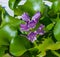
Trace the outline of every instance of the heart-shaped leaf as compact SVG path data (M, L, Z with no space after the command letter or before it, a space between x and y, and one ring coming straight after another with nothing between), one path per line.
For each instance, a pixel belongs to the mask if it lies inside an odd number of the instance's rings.
M30 48L30 44L28 40L26 40L28 39L22 36L18 36L18 37L12 39L10 46L10 52L12 55L19 56L23 55L27 50L28 49Z

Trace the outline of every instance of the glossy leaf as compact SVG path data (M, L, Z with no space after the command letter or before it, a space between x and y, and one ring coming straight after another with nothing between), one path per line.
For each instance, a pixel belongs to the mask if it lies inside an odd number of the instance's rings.
M16 36L17 34L17 30L9 25L5 25L4 27L0 29L0 45L4 45L7 44L8 45L10 40Z
M24 54L27 50L28 49L30 48L30 44L28 40L26 40L28 39L22 36L18 36L18 37L12 39L10 46L10 53L16 56L20 56Z
M25 4L23 5L18 6L14 11L15 13L15 15L20 15L24 12L28 12L31 16L32 15L36 12L39 11L42 13L44 12L44 7L45 9L44 4L42 0L27 0Z
M20 1L21 0L9 0L9 6L12 10L13 9L17 6Z
M19 26L21 22L22 21L14 17L10 16L9 15L9 14L5 12L3 20L3 23L6 24L7 23L15 27Z
M52 10L55 12L53 13L60 13L60 8L59 4L60 6L60 1L58 0L56 2L55 0L52 6Z
M0 27L2 24L3 18L5 11L0 5Z
M9 0L9 5L12 10L14 6L16 0Z
M57 41L60 41L60 20L58 20L54 28L54 35Z

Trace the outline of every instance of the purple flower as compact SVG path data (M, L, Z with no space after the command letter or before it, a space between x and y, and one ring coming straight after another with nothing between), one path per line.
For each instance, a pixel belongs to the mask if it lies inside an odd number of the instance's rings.
M37 34L44 35L44 31L39 29L37 30Z
M30 28L28 29L33 28L35 28L36 24L37 24L38 20L40 17L40 12L37 12L32 18L32 20L30 20L30 18L27 13L24 13L21 18L22 18L22 20L26 21L27 25L27 27L25 24L23 28L24 29L28 27ZM22 26L21 27L22 29Z
M42 23L38 29L37 29L36 33L42 35L43 35L45 31L42 29L45 27Z
M30 18L27 13L25 13L21 16L22 20L23 20L27 22L31 21L30 20Z
M29 31L29 28L27 24L21 24L20 26L22 31Z
M31 20L28 24L29 28L35 28L36 24L37 23L33 20Z
M37 34L33 32L30 32L28 35L28 41L29 39L32 43L33 42L37 39L36 36Z
M39 22L38 21L41 15L40 12L38 12L32 17L32 21L33 19L35 22Z
M27 13L24 13L22 16L22 20L26 21L26 24L22 24L20 25L21 31L27 31L28 32L29 30L29 34L27 36L28 40L31 40L29 41L34 42L37 38L36 39L37 34L42 35L44 34L44 29L43 31L44 25L42 23L39 28L34 32L33 33L30 29L36 28L35 27L39 20L40 16L40 12L38 12L32 17L31 21L30 18Z

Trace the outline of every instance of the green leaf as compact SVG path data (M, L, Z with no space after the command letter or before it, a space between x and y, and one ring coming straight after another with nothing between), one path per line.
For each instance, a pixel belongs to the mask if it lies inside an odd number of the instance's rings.
M0 5L0 27L2 24L3 17L4 11L4 10Z
M45 10L44 11L44 7L45 9L44 4L42 0L27 0L25 4L23 5L19 5L15 10L14 8L15 15L20 15L24 12L28 12L30 15L30 16L34 14L35 12L40 11L42 14Z
M31 15L33 15L35 11L34 12L32 6L33 6L31 2L27 0L25 4L23 5L21 5L14 9L15 16L16 15L20 15L25 12L27 12ZM27 11L27 9L28 9L28 10Z
M49 39L45 39L42 43L43 44L40 44L38 48L40 52L43 52L49 50L56 50L60 49L60 42L58 42L54 43L51 38L47 38Z
M15 1L17 0L9 0L9 5L12 10L14 7Z
M46 31L52 30L51 29L53 28L54 24L52 23L48 25L47 25L46 29L45 27Z
M1 26L2 18L2 16L1 18L2 14L2 9L0 5L0 24Z
M12 10L13 9L16 7L17 7L18 3L22 0L9 0L9 6Z
M56 50L60 49L60 42L57 42L53 44L48 47L48 49L52 50Z
M58 20L54 28L54 35L57 41L60 41L60 20Z
M15 18L10 16L5 16L5 18L3 22L6 23L7 23L14 27L18 27L20 25L21 21L21 20Z
M17 30L19 28L21 23L24 23L23 20L20 20L14 17L10 16L9 15L5 10L5 13L3 15L2 22L0 28L1 28L7 24L9 24L11 26L16 28Z
M43 39L45 40L41 42L43 43L39 44L40 45L36 47L39 49L39 55L36 56L42 56L42 57L46 55L46 51L49 50L47 48L54 43L52 39L48 37L47 39Z
M60 8L59 4L60 6L60 1L58 0L56 2L55 0L52 6L52 9L54 13L60 13Z
M9 25L6 25L0 29L0 45L4 45L9 43L9 42L12 38L16 37L17 33L17 30L13 27Z
M10 46L10 53L15 56L20 56L24 54L27 50L28 49L30 48L30 44L26 37L20 36L17 37L12 39Z
M46 55L46 51L50 50L54 51L52 50L56 50L60 49L60 42L56 42L55 44L51 38L49 38L45 39L42 43L43 44L38 44L40 45L36 47L39 49L40 54L37 56L45 56Z
M16 27L20 25L21 22L22 21L14 17L10 16L9 15L9 14L5 12L2 24L3 25L7 23L13 26L14 27Z
M46 51L48 46L51 46L49 45L53 44L53 40L50 38L45 39L42 43L43 44L40 44L38 48L40 52L41 51L42 53L42 51Z

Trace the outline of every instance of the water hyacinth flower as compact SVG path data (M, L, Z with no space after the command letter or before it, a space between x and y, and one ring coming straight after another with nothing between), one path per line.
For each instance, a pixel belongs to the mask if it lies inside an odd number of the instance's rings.
M21 27L21 31L29 31L29 28L27 24L21 24L20 27Z
M27 35L27 39L31 41L32 42L34 42L37 38L36 39L37 34L42 35L44 34L44 29L43 31L44 25L42 23L39 28L35 31L33 32L29 30L31 29L35 28L35 27L39 20L40 16L40 12L38 12L32 17L31 21L29 15L26 13L22 14L22 15L21 19L25 21L27 23L23 24L20 24L20 27L21 31L25 31L28 32L29 31L29 34Z
M25 13L21 16L22 20L23 20L27 22L31 21L30 20L30 18L28 14L26 13Z
M45 31L42 29L45 27L42 23L39 28L35 31L34 32L30 32L28 35L28 40L31 40L29 41L33 42L38 39L35 37L38 35L36 34L43 35L44 35Z
M31 32L28 34L28 38L27 36L28 40L31 40L29 41L33 42L37 39L36 36L37 34L35 32Z
M45 27L42 23L40 26L36 31L37 34L44 35L45 31L42 29Z
M33 20L28 23L29 28L34 28L35 27L37 23Z
M32 21L33 20L37 23L41 15L40 12L38 12L32 17Z
M25 25L24 23L24 27L20 27L21 29L25 29L26 27L28 27L30 28L28 29L33 28L35 27L37 23L39 18L40 18L40 12L37 12L32 18L32 20L30 20L30 18L28 14L27 13L23 13L21 17L22 19L22 20L26 21L27 26ZM28 30L25 30L25 32L26 31ZM20 24L20 26L21 26L21 25ZM23 31L24 31L24 30L23 30Z

